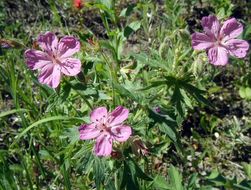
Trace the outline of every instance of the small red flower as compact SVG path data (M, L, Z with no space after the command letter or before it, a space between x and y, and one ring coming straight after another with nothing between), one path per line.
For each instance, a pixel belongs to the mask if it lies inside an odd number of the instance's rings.
M84 3L83 4L83 0L73 0L73 6L78 9L81 9L82 8Z

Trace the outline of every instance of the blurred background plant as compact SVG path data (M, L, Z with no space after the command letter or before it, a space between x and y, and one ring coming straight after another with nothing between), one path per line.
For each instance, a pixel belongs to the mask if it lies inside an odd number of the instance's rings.
M231 59L229 64L223 68L210 65L204 52L194 52L191 47L191 33L202 30L200 23L201 18L210 14L215 14L222 20L235 16L246 28L241 38L251 41L250 9L250 2L241 0L208 1L194 0L122 0L118 1L112 0L81 1L81 8L74 7L74 1L55 0L27 1L2 0L0 4L0 93L0 153L0 189L126 189L130 190L145 189L190 189L236 189L247 190L251 188L250 159L251 140L250 135L250 99L251 95L250 70L250 55L243 60ZM56 90L40 84L37 80L36 74L27 69L22 55L26 48L37 47L36 39L39 33L52 30L60 37L64 35L74 35L80 39L82 49L78 56L82 63L82 72L77 77L65 78ZM134 136L126 143L115 147L113 154L108 158L95 157L92 153L93 141L79 141L78 126L82 123L88 123L90 110L101 105L112 109L121 104L131 110L128 123L133 129Z

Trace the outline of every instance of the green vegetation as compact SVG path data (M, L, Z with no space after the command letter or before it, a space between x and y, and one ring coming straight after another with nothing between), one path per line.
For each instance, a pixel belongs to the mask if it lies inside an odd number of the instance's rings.
M71 0L36 0L26 1L2 0L0 4L0 155L0 190L23 189L37 189L124 190L212 190L216 189L239 190L251 190L251 84L250 53L243 59L229 58L229 64L217 67L209 63L206 52L193 50L191 43L191 33L202 32L201 18L214 13L222 22L233 16L244 25L244 30L240 38L251 42L250 3L244 0L121 0L108 0L82 1L82 7L76 8ZM47 31L55 32L60 39L66 35L74 36L81 41L81 50L74 56L81 60L82 70L77 76L70 77L64 76L56 90L38 82L38 71L32 71L27 67L24 57L25 49L39 49L36 41L38 36ZM125 143L114 143L112 156L106 157L98 157L93 152L94 141L90 140L80 141L78 128L81 124L90 122L89 115L94 108L104 106L111 110L121 105L130 110L129 118L125 122L134 130L132 135Z

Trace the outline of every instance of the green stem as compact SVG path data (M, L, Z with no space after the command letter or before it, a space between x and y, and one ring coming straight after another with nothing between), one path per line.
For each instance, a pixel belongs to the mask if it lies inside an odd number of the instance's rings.
M116 99L115 90L114 83L111 81L116 81L114 82L118 83L118 78L116 70L116 68L111 64L110 63L107 58L105 54L102 52L101 53L102 57L104 58L105 62L108 66L110 69L111 82L112 86L113 102L113 106L117 105L116 104Z
M34 153L35 157L36 160L39 168L44 178L46 177L46 175L44 169L42 165L38 154L37 155L37 151L36 151L34 146L32 142L31 144L31 148L33 153Z
M67 171L65 167L65 163L63 163L61 167L63 174L65 186L67 190L71 190L71 185L69 177L69 173Z
M73 89L77 92L77 94L81 96L81 99L82 97L84 101L91 110L93 109L92 105L90 103L86 98L87 97L83 96L79 90L77 90ZM64 80L64 81L72 87L72 84L66 80Z
M86 98L86 97L81 94L80 91L76 90L77 93L82 97L84 101L91 110L93 109L92 105L90 103Z
M23 159L21 163L25 171L27 180L29 185L30 189L33 190L33 186L31 178L29 174L29 172L27 168L25 162L24 164L24 160Z

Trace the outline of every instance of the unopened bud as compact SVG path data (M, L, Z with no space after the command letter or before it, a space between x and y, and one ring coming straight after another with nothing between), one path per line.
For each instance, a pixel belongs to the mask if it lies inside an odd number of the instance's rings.
M132 147L132 152L137 156L143 155L144 156L148 154L149 153L148 149L143 141L138 137L132 137L132 141L130 142L132 142L131 149Z

